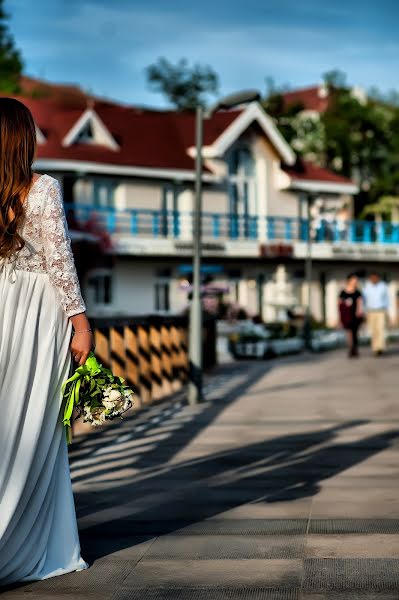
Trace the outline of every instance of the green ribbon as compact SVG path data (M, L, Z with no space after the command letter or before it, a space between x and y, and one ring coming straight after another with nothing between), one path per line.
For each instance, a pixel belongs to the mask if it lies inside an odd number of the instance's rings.
M63 399L66 400L64 411L63 422L66 429L66 433L67 443L70 444L72 440L71 420L73 412L75 406L79 404L80 396L80 389L85 377L88 379L102 372L102 365L97 360L93 352L91 351L84 364L78 367L72 376L63 383L61 387Z

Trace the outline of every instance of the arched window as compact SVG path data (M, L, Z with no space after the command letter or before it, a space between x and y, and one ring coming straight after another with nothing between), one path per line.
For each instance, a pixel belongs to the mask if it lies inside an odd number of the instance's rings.
M229 184L229 209L230 215L240 218L244 225L245 232L248 233L249 219L252 216L256 216L257 212L255 168L255 161L251 151L248 147L236 147L231 153L228 160L229 174L228 178Z

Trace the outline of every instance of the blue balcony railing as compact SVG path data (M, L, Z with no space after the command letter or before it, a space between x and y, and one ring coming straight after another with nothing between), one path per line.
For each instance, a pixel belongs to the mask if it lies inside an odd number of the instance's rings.
M65 207L69 222L77 222L82 225L90 221L95 221L95 226L112 234L117 233L140 237L155 238L190 239L192 235L192 214L187 212L141 209L128 209L122 210L79 204L66 204ZM214 213L204 212L202 218L202 231L204 239L221 240L263 240L291 242L307 240L308 231L307 220L287 217L263 217L240 215L225 213ZM353 221L344 222L336 220L312 222L310 229L311 240L315 243L332 243L399 244L399 224L387 222Z

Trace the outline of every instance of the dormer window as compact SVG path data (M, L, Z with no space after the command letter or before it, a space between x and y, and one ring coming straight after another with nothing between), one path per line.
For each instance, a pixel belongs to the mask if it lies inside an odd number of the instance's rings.
M72 128L63 139L62 144L64 146L70 146L74 144L86 144L103 146L116 151L120 149L118 144L104 123L93 109L87 109L81 116Z
M81 131L80 131L75 140L75 143L80 144L96 144L95 139L91 122L87 122L87 123Z

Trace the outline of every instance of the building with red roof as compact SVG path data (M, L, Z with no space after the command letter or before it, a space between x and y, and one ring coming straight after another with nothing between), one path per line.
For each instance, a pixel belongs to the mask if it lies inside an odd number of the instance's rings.
M22 85L25 96L18 97L32 112L37 128L37 153L34 168L58 178L62 186L66 211L70 223L91 235L97 232L108 236L106 255L84 276L83 287L91 314L120 314L183 309L187 301L186 288L180 283L187 278L192 250L192 211L194 194L195 144L195 115L188 112L164 111L125 105L105 99L92 97L75 86L55 85L24 78ZM301 262L306 244L306 208L310 200L318 218L323 215L330 220L329 234L324 226L322 243L341 243L344 235L333 218L345 209L350 217L353 195L358 191L353 182L319 166L298 159L260 104L254 103L235 110L218 112L204 123L203 228L203 252L208 268L216 274L219 282L231 290L229 298L247 307L250 312L260 312L267 319L274 319L279 309L273 301L273 273L277 264ZM322 111L324 98L316 105L308 94L309 106ZM299 305L302 301L302 293L299 285L296 296ZM311 232L315 239L321 235L321 230Z
M318 85L301 88L285 92L282 95L285 107L297 106L308 113L312 113L319 114L324 112L328 109L331 98L328 88L325 84Z

